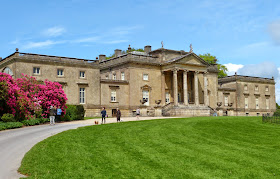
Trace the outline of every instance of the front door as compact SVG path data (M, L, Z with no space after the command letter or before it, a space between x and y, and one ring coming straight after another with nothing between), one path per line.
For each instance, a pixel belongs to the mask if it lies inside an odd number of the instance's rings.
M112 109L112 117L116 117L116 114L117 110L116 109Z

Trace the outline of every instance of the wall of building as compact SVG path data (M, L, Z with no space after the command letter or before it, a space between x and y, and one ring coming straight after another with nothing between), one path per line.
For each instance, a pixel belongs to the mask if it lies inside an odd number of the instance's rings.
M99 86L100 80L100 76L99 69L96 69L88 67L83 67L71 66L59 65L54 63L52 64L35 63L19 62L8 65L10 67L15 71L15 78L20 78L22 73L24 74L35 77L37 80L42 81L46 80L53 81L61 83L66 94L68 98L67 104L79 104L79 87L85 88L86 92L85 93L86 97L85 98L85 104L100 105L100 84ZM40 67L40 74L38 75L33 74L33 67ZM65 74L61 77L57 75L57 70L62 68ZM85 78L80 78L79 75L80 71L85 71Z
M152 107L156 106L155 100L161 100L161 96L162 92L161 87L161 72L160 67L151 66L145 65L131 65L128 70L129 70L130 80L129 79L130 93L130 101L129 103L133 109L136 108L141 105L140 100L142 100L142 91L141 87L145 87L146 85L149 89L149 106ZM143 80L143 74L148 74L148 78L149 78L147 81Z

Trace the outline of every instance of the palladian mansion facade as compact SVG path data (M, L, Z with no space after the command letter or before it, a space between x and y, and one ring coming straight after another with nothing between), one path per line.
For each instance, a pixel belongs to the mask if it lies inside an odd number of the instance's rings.
M101 107L105 107L109 116L114 116L118 107L122 112L122 116L134 116L137 108L140 108L141 116L209 116L217 112L220 116L224 115L235 116L254 116L266 114L272 115L276 109L275 90L275 80L273 78L265 78L236 75L218 78L218 72L217 63L209 64L193 52L192 46L188 52L181 50L174 50L162 48L152 50L151 46L148 45L144 47L144 52L132 51L130 45L126 53L122 53L120 49L116 49L113 57L108 59L106 56L101 54L96 60L91 60L75 58L18 52L18 49L12 54L5 58L0 58L0 71L12 75L15 79L20 78L22 73L35 77L39 81L43 81L46 79L57 82L61 84L68 98L68 104L82 104L86 111L86 116L100 116Z

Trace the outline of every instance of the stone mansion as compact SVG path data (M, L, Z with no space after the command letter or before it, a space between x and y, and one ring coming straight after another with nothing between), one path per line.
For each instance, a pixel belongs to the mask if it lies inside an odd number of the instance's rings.
M42 81L46 79L60 83L68 97L68 104L80 104L84 105L86 112L86 116L100 116L101 107L105 107L109 116L114 116L118 107L122 112L122 116L133 116L137 108L140 108L141 116L208 116L217 111L218 115L241 116L255 116L264 114L268 114L272 115L276 109L275 92L275 82L273 78L266 78L243 76L237 74L218 79L218 71L217 64L209 64L193 52L191 47L190 52L160 48L153 51L149 45L144 47L144 52L131 51L130 45L127 53L123 54L121 50L117 49L115 51L114 57L107 59L105 55L100 55L96 60L92 60L18 52L18 49L12 54L4 59L0 58L0 71L12 75L15 79L20 78L22 73L35 77L38 81Z

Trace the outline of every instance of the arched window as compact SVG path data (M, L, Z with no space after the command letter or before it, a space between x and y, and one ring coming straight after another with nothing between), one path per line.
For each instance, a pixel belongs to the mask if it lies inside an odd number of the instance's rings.
M9 75L13 76L13 72L12 71L9 67L5 67L3 71L3 73L9 74Z

